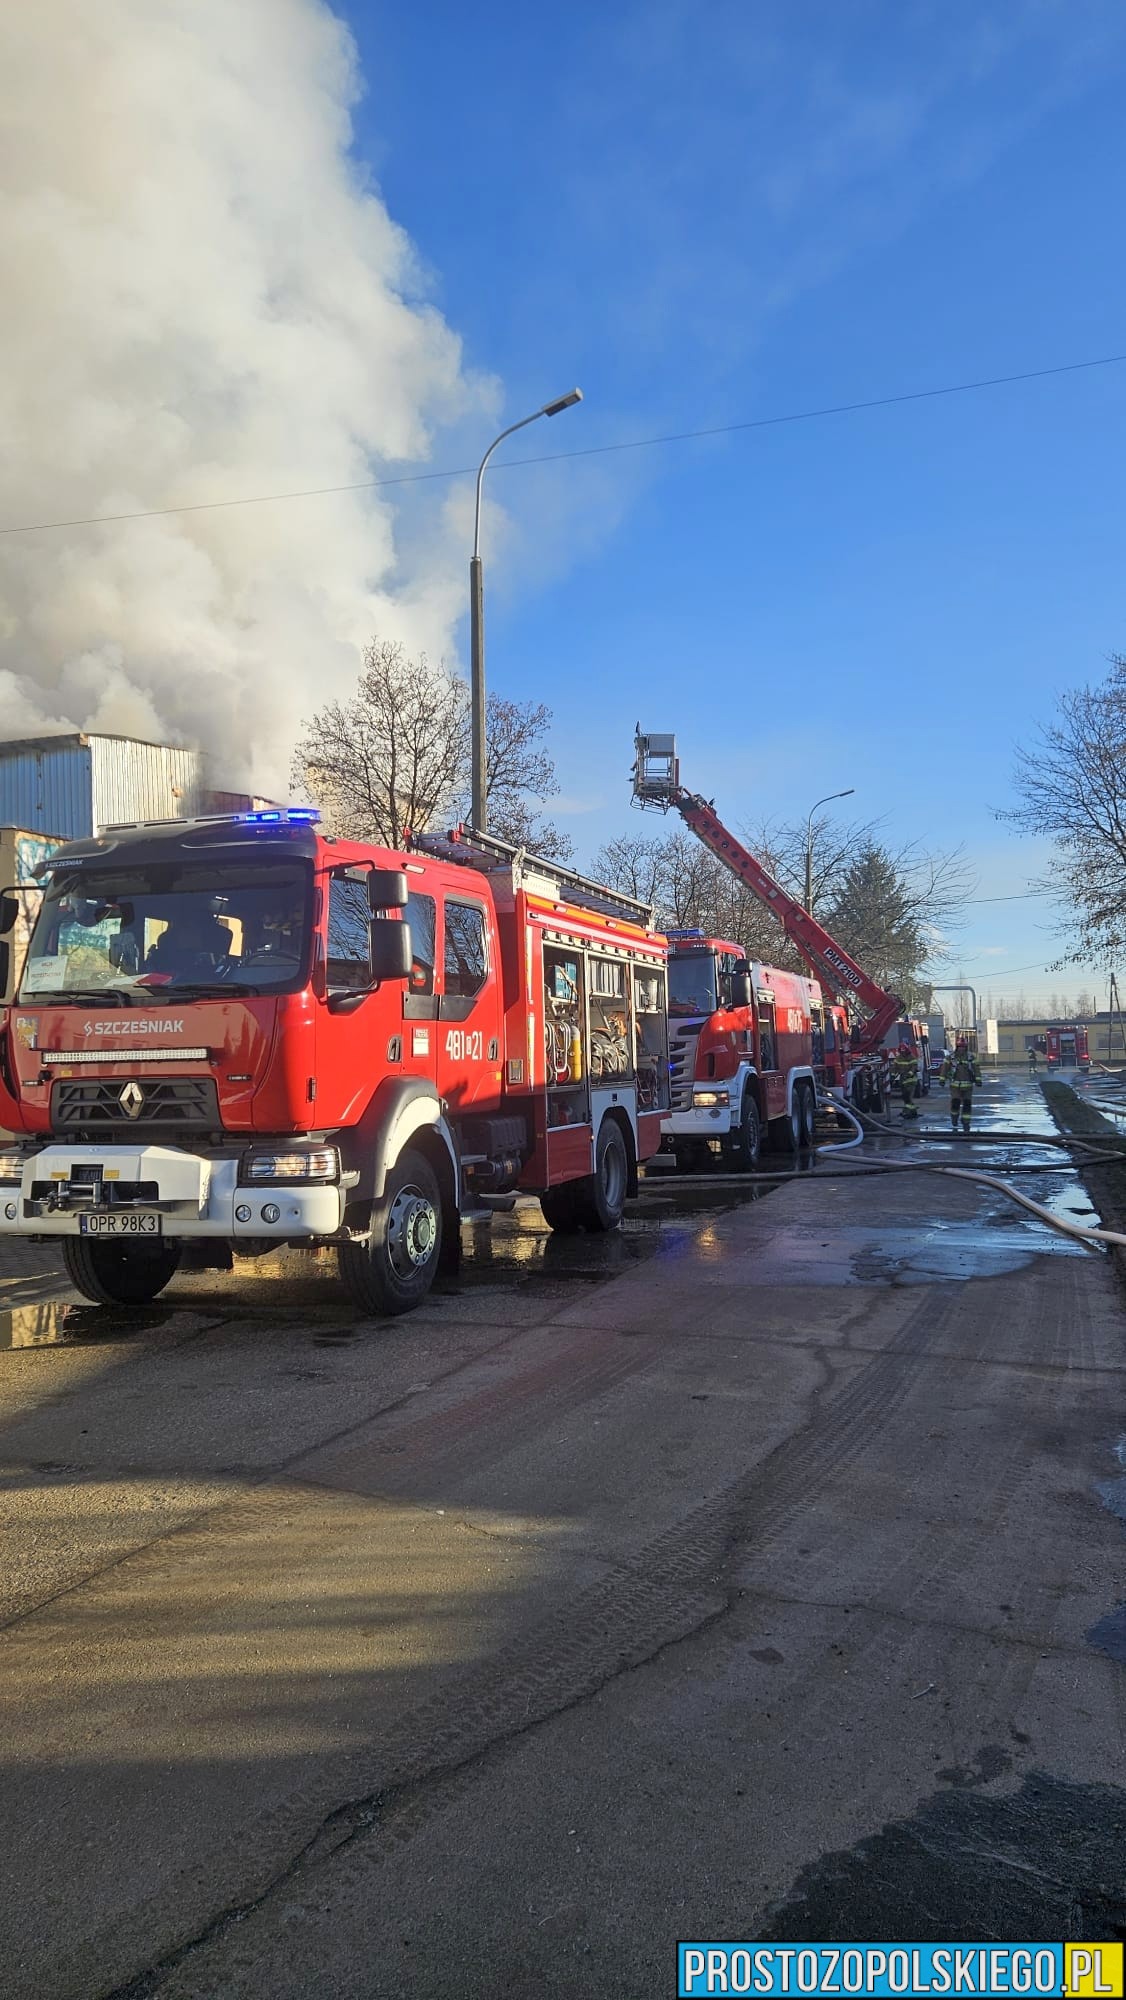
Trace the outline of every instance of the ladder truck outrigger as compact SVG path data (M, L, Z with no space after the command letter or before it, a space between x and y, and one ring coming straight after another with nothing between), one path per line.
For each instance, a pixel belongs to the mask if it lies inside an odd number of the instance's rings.
M643 733L637 728L632 798L638 807L677 812L706 847L771 911L827 995L821 1010L814 1071L825 1093L858 1109L878 1113L886 1109L889 1095L889 1052L884 1039L905 1013L903 999L873 981L829 932L772 875L721 821L712 803L681 785L675 735Z

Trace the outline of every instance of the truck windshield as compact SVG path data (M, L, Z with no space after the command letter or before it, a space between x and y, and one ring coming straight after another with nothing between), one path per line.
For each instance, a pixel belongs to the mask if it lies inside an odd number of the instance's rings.
M716 960L713 953L697 952L669 958L669 1015L678 1018L708 1016L717 1010Z
M22 1003L104 991L108 1002L154 1001L163 992L243 990L272 991L299 986L304 976L310 927L311 872L299 865L164 863L105 875L89 869L56 878L46 892L29 947L20 990Z

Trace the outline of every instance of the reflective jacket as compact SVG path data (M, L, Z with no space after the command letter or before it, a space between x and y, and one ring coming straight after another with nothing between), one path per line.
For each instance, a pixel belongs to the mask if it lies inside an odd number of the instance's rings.
M980 1066L975 1056L967 1053L962 1055L947 1056L940 1073L940 1082L949 1082L954 1090L964 1092L971 1091L975 1084L982 1084L982 1078Z
M901 1086L918 1082L918 1063L915 1055L907 1056L897 1054L893 1060L893 1071Z

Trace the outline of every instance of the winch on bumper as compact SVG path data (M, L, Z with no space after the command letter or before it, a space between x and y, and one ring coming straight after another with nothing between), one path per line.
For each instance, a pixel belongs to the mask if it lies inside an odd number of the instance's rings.
M18 1183L10 1171L11 1154L0 1161L0 1236L62 1236L82 1234L82 1217L159 1216L159 1234L166 1238L259 1239L315 1239L335 1236L342 1225L345 1195L334 1149L325 1149L336 1163L333 1178L310 1179L248 1172L248 1156L208 1157L157 1144L79 1145L53 1143L20 1158ZM256 1167L269 1168L272 1156L263 1148L249 1156ZM278 1146L274 1163L308 1157ZM112 1234L126 1241L127 1225Z

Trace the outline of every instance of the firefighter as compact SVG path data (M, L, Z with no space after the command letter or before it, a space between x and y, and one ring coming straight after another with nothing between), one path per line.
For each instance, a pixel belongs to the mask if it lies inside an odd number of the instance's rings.
M903 1040L899 1045L893 1064L893 1071L902 1091L902 1105L901 1118L906 1119L917 1119L918 1113L913 1102L918 1085L918 1065L916 1051L911 1041Z
M950 1083L950 1114L952 1131L958 1131L960 1115L962 1132L969 1133L971 1128L973 1087L982 1083L981 1071L976 1056L970 1054L967 1039L959 1038L953 1058L948 1055L940 1074L940 1081Z

